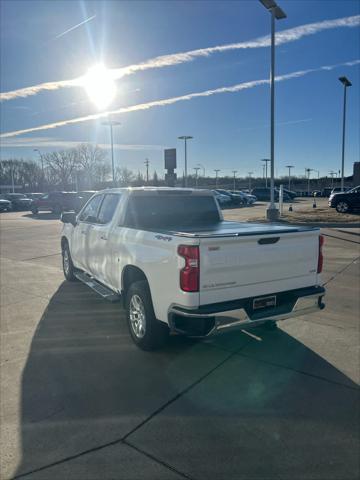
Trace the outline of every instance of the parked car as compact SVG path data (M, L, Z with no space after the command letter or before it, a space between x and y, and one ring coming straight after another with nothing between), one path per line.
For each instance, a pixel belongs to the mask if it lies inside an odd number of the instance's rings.
M8 211L12 210L12 206L10 201L3 198L0 198L0 212Z
M49 211L58 214L63 211L76 210L78 204L78 200L76 192L51 192L46 194L45 194L40 198L33 201L31 206L31 210L33 214L37 214L41 211Z
M31 199L32 200L40 199L43 195L44 197L44 193L41 193L38 192L34 193L26 193L26 197Z
M212 191L221 208L230 207L232 202L231 203L231 198L227 195L222 194L215 190Z
M230 329L250 327L262 324L275 328L277 321L318 311L324 308L323 298L325 294L321 279L323 259L321 250L323 239L318 228L225 221L212 192L204 190L144 187L105 190L95 194L77 216L75 212L62 213L61 247L65 279L71 281L78 279L109 301L123 301L130 335L137 346L145 350L157 348L164 344L170 331L191 336L204 337Z
M328 203L331 208L335 208L339 213L347 213L360 208L360 186L358 186L348 191L337 193L333 193L329 198Z
M17 193L8 193L3 195L3 198L11 202L12 211L13 210L20 211L29 210L31 206L32 202L32 200L28 198L27 198L25 194Z
M341 187L334 187L331 191L330 195L338 193L341 193L342 191ZM351 189L348 187L344 187L344 191L346 192L347 191Z
M286 188L283 188L284 193L292 200L296 198L297 197L297 193Z
M232 205L237 206L243 205L247 202L245 202L243 196L231 192L223 189L217 189L216 192L222 195L225 195L229 197L231 201Z
M254 195L247 193L243 191L236 190L230 192L234 194L240 195L243 199L244 204L249 205L251 205L257 201L257 197Z
M251 193L256 196L258 200L263 201L270 201L270 188L263 187L259 188L253 188ZM279 191L275 188L274 195L274 199L275 201L279 201ZM290 201L291 199L288 194L284 191L284 201Z

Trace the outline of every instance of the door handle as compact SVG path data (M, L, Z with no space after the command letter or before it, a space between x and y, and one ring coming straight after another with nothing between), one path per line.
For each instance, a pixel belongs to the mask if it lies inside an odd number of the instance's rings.
M86 234L86 231L85 230L81 230L81 234Z
M109 238L103 235L99 237L101 238L99 239L103 240L107 240Z

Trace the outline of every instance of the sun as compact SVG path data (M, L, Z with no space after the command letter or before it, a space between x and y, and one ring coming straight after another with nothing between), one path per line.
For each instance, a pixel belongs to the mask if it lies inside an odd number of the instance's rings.
M113 78L109 70L102 64L97 64L90 68L83 78L82 81L84 87L90 99L96 106L100 110L102 110L109 106L113 100L116 94L116 86Z

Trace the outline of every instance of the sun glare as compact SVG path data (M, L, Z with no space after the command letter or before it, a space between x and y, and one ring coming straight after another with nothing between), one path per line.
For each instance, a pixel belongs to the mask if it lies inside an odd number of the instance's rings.
M89 69L85 76L83 78L83 85L90 99L96 106L100 110L104 109L110 105L116 94L116 86L110 71L103 64L97 64Z

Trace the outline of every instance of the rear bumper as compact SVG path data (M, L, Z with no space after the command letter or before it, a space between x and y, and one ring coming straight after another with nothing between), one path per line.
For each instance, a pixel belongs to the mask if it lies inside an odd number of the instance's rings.
M295 290L274 294L281 298L281 304L276 307L267 308L260 313L251 309L253 298L243 299L233 302L227 302L223 304L215 304L201 307L196 310L190 310L177 306L172 306L169 311L168 318L170 329L175 332L197 337L205 337L229 330L252 326L257 326L266 322L283 320L312 313L324 309L325 305L323 299L325 292L324 287L315 287Z

